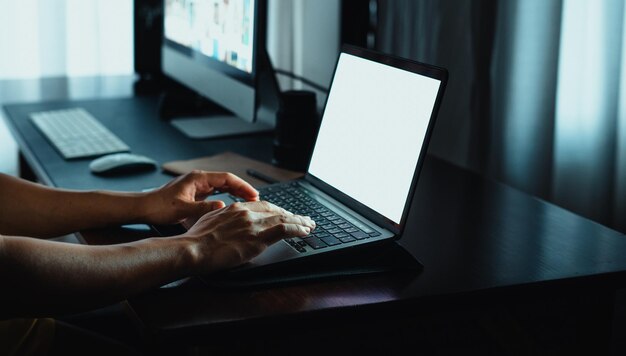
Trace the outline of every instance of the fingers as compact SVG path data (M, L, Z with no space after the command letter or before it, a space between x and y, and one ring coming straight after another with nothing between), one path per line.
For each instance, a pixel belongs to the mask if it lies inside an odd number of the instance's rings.
M312 231L316 226L315 222L311 218L303 216L297 215L292 215L288 216L284 215L276 215L261 219L258 222L264 226L273 226L281 224L291 224L300 225L308 228Z
M269 245L274 243L282 239L290 237L303 237L308 235L315 229L316 225L314 221L309 217L302 216L289 213L289 215L283 214L274 215L260 219L257 221L262 226L268 227L258 233L259 238ZM283 211L283 209L277 208Z
M249 210L255 212L268 212L290 216L294 214L284 209L266 201L252 201L254 202L238 203L230 204L230 208L234 210L239 210L244 209Z
M241 231L241 228L256 230L253 235L258 237L264 243L269 245L287 237L303 237L308 235L315 229L316 225L314 221L309 217L297 215L275 205L265 201L254 201L256 202L235 203L230 205L223 213L228 213L221 218L220 228L230 231ZM205 209L207 213L224 207L223 201L205 201L194 203L198 209Z
M269 245L277 242L284 238L293 237L304 237L310 234L311 228L302 225L296 224L286 223L282 223L284 224L275 225L271 227L260 232L257 236Z
M235 220L229 222L234 226L240 224L241 219L253 221L253 224L257 226L258 231L257 235L264 243L271 244L283 238L299 236L303 237L309 235L311 231L315 229L316 225L314 221L309 217L294 214L284 209L265 201L255 201L257 202L235 203L230 205L228 209L234 213Z
M250 201L254 201L258 200L258 191L245 181L232 173L218 172L193 171L190 175L194 181L200 193L211 192L215 189L226 192Z

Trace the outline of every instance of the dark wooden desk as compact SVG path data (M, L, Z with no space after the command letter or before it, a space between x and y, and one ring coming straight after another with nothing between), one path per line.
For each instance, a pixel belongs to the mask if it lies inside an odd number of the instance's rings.
M488 324L496 335L503 324L505 330L540 330L539 322L561 320L551 331L561 336L560 342L571 342L573 350L581 353L608 349L614 291L622 287L626 276L626 237L621 234L548 203L482 177L432 156L428 156L412 207L408 227L399 243L425 265L420 274L390 274L335 280L301 282L289 285L240 289L223 289L206 286L194 278L175 287L149 291L128 300L132 313L149 340L161 345L182 343L196 345L221 345L227 350L252 337L270 349L278 343L289 347L308 347L290 337L287 332L325 332L343 336L348 351L356 344L367 347L383 333L393 344L400 335L402 345L423 342L424 331L439 328L444 335L448 327L473 319L476 325ZM30 111L75 105L84 106L129 144L133 151L151 156L161 162L207 155L229 150L263 160L271 158L271 136L204 141L188 140L156 116L156 98L129 97L125 99L105 99L19 105L6 107L7 119L26 159L40 179L48 184L66 188L136 190L161 185L171 177L158 171L125 178L102 178L91 175L87 168L88 160L64 161L26 119ZM472 337L468 327L456 338L446 334L461 345ZM92 242L97 243L102 235L120 235L118 230L94 232ZM503 314L516 314L502 324L495 320ZM531 320L529 328L520 328L520 320ZM561 317L574 314L571 320Z

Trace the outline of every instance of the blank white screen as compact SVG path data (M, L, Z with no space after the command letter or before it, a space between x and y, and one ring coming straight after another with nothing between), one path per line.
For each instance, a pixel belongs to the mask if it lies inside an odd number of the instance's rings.
M408 195L440 84L438 80L343 53L339 60L309 168L309 173L391 220L399 224Z

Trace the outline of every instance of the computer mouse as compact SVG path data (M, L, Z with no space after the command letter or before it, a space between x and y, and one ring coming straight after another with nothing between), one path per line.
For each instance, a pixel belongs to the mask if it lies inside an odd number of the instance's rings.
M153 170L158 166L157 162L150 158L142 155L127 153L116 153L107 155L97 158L90 162L89 167L94 174L107 175L131 173Z

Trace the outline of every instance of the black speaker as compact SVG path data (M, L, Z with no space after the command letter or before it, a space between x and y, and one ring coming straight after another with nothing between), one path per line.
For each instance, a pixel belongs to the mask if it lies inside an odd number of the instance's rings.
M275 135L273 143L273 164L280 167L300 171L305 171L308 166L319 127L319 117L316 105L316 96L314 92L303 90L290 90L281 93L281 103L276 115L276 122Z
M163 0L134 0L134 69L139 78L137 83L139 86L140 90L149 90L150 87L155 86L160 82L163 76L161 69L161 44L163 36Z

